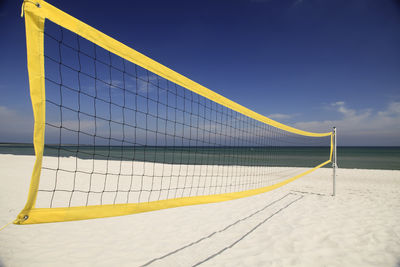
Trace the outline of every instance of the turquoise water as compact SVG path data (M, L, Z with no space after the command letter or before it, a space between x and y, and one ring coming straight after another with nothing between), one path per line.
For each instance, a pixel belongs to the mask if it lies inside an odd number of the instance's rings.
M62 146L61 148L49 146L45 148L45 155L54 156L76 156L89 159L94 158L98 159L133 160L170 163L189 164L207 164L230 165L259 166L282 166L305 167L312 167L328 159L329 147L239 147L234 148L228 147L141 147L113 147L109 148L104 146L87 146L79 147L79 152L76 146ZM400 170L400 147L338 147L338 167L343 168L376 169L385 169ZM34 155L34 150L32 145L20 144L0 144L0 154L29 155Z

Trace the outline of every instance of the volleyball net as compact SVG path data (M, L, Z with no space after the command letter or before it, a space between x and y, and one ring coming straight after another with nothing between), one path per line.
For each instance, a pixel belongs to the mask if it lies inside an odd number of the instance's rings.
M313 133L293 128L270 119L240 105L204 87L128 47L43 1L24 1L23 8L25 18L29 80L35 122L34 131L34 143L36 158L27 203L16 220L15 224L25 224L64 221L116 216L175 207L223 201L249 196L273 190L299 178L331 162L333 151L333 133Z

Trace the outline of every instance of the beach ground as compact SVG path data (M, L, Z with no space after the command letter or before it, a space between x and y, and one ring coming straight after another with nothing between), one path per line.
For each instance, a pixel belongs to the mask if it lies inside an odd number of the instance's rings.
M332 198L332 170L324 167L292 183L273 191L251 197L225 202L176 208L125 216L81 221L32 225L10 225L0 232L0 266L146 266L375 266L400 266L400 171L352 169L338 169L336 195ZM34 160L33 156L0 155L0 226L13 220L25 204Z

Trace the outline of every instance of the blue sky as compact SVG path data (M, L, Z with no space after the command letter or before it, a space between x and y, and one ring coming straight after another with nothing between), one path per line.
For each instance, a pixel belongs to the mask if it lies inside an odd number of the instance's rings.
M333 125L338 127L339 145L400 145L400 2L391 0L310 0L162 1L95 1L72 1L49 0L51 4L191 79L253 110L281 122L304 130L322 132L330 131ZM0 124L0 142L31 142L33 126L26 65L26 54L24 22L20 17L20 1L1 1L0 8L1 59L0 64Z

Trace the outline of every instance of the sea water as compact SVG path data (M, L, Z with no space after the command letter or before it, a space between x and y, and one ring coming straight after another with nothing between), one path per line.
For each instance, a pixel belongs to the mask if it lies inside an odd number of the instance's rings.
M65 157L74 156L85 159L114 160L130 160L177 164L230 165L257 166L279 166L302 167L313 167L329 159L330 147L297 147L299 146L288 147L189 147L121 146L52 146L50 145L45 147L45 155ZM337 147L338 168L383 169L400 170L400 147ZM32 145L28 144L0 144L0 154L27 155L34 155L34 149ZM329 163L326 167L331 167Z

